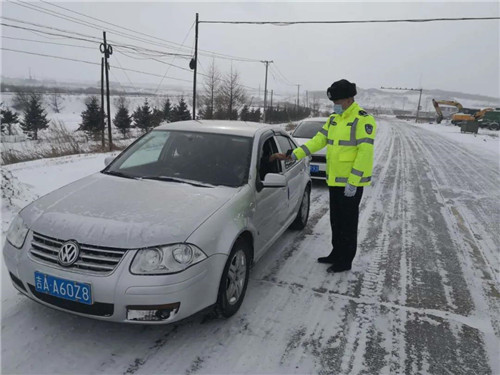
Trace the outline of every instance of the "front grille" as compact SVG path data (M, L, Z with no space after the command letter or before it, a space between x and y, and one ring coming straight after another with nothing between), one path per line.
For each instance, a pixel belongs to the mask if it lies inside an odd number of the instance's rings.
M28 285L33 295L40 300L47 303L60 308L80 313L97 316L109 316L113 315L114 309L114 305L112 304L95 302L91 305L83 304L78 302L72 301L49 295L44 293L38 292L34 286L28 283Z
M73 265L64 268L86 271L90 271L101 274L108 273L114 270L116 266L120 261L127 250L114 248L82 244L79 244L80 252L78 259ZM34 232L30 252L33 257L42 261L54 264L58 264L58 255L61 245L67 241L50 237Z
M312 159L311 162L326 163L326 156L320 155L312 155Z

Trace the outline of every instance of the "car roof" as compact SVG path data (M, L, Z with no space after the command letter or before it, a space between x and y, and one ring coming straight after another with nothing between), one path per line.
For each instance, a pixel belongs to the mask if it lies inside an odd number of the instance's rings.
M157 130L178 130L209 133L224 134L251 137L255 136L257 133L261 133L267 129L276 131L281 129L279 126L253 122L222 120L189 120L187 121L181 121L169 123L164 122L154 129Z
M328 121L329 117L314 117L310 118L306 118L302 120L301 121L301 122L308 121L319 121L324 122Z

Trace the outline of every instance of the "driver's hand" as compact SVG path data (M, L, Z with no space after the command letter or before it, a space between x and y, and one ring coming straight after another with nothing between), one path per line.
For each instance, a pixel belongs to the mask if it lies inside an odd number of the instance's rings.
M271 162L277 159L280 160L287 160L288 158L285 154L281 153L275 153L270 156L269 161Z

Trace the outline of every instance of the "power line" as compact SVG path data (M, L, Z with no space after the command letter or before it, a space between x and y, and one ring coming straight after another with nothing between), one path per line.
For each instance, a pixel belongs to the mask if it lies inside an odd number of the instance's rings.
M3 23L1 25L18 29L55 36L63 38L89 42L94 43L100 43L101 39L87 34L77 33L73 31L65 29L56 28L48 26L20 20L12 18L0 16L2 18L10 21L29 25L40 28L44 28L60 32L60 33L49 32L44 30L39 30L28 27L25 27ZM120 47L130 49L137 53L148 54L153 53L158 55L156 56L170 56L187 57L191 58L191 55L186 55L173 53L150 49L130 44L123 44L113 40L109 40L116 47ZM74 36L61 33L74 34L78 37Z
M153 39L159 40L163 42L172 44L176 45L180 45L180 44L161 38L135 30L116 24L94 17L87 15L83 13L72 10L56 4L47 2L48 1L41 0L41 2L67 11L78 15L104 23L107 25L111 25L121 29L127 30Z
M128 75L126 71L123 71L124 74L132 87L135 91L138 91L133 84ZM123 68L120 63L119 60L115 54L115 57L114 57L118 64L121 69L123 70ZM110 70L113 75L114 76L113 72L114 71ZM118 82L120 85L121 86L120 82L118 80Z
M95 47L91 47L79 45L62 43L50 42L40 40L30 39L12 37L3 35L1 39L7 39L23 41L35 42L44 44L59 45L65 46L76 47L95 50Z
M100 66L102 64L94 62L83 60L64 57L45 54L36 53L32 52L17 50L1 47L0 49L3 50L13 52L39 56L71 61L84 63L94 65ZM113 68L121 70L138 73L151 76L158 77L163 77L160 75L156 74L128 68L121 68L116 66ZM172 77L165 77L171 79L190 83L191 81L183 79Z
M170 69L170 65L165 72L165 73L160 81L156 90L155 89L155 94L157 93L164 79L168 73ZM178 50L180 50L187 39L194 25L194 21L193 23L186 34L186 36L185 36L182 44L179 48ZM174 58L170 61L173 63L174 60L175 62L175 57L172 57ZM171 65L173 65L172 64L168 64Z
M84 15L83 13L75 12L60 6L58 7L99 21L106 24L106 26L100 25L86 21L38 6L32 3L28 3L20 1L15 2L9 1L14 4L36 11L73 22L95 29L95 27L104 28L107 30L120 36L124 36L135 40L166 48L177 48L170 46L166 46L165 43L170 44L175 46L179 46L178 51L183 47L188 52L189 48L178 43L155 37L121 26L110 23L108 21L100 20L94 17ZM221 59L251 62L259 62L259 60L228 55L211 51L200 49L200 55L209 56ZM141 34L164 41L162 43L156 42L135 36L128 33L125 33L109 27L110 24L122 29L128 30L133 32L136 34ZM55 4L46 3L53 6Z
M357 20L335 21L199 21L199 23L216 24L237 24L260 25L286 26L300 24L349 24L372 23L395 23L410 22L415 23L445 21L463 21L486 20L499 20L500 17L461 17L457 18L439 18L417 19L396 19L390 20L391 19L380 20Z
M292 86L295 86L295 84L291 83L284 75L279 69L277 65L275 63L275 65L271 67L271 68L273 72L276 71L276 73L278 76L279 80L283 82L284 84ZM274 78L274 75L273 76Z
M123 52L117 51L119 53L127 57L138 60L150 60L155 61L162 64L167 65L171 67L175 67L176 68L184 71L191 72L189 69L173 64L157 59L159 58L149 57L145 57L143 58L132 56L128 54ZM199 73L202 75L204 74Z
M107 27L86 21L73 17L54 11L41 7L32 3L27 3L20 1L15 2L9 1L12 3L22 7L42 13L50 15L57 18L63 19L67 21L73 22L93 29L98 28L105 28L111 32L115 33L117 35L126 37L141 42L163 47L166 48L165 44L155 42L126 33L119 31L108 26ZM167 48L173 48L168 46Z
M44 33L51 35L57 36L61 36L77 40L83 40L87 41L92 42L100 41L100 38L67 30L52 27L24 21L2 16L0 18L10 21L37 27L65 33L77 35L76 37L71 35L60 34L46 31L44 30L39 30L27 27L17 26L19 25L6 24L2 22L2 25L9 27Z

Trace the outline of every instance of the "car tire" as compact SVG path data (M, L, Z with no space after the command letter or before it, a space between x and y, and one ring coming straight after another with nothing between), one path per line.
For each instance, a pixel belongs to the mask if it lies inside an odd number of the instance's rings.
M222 275L218 293L218 297L215 309L217 315L228 319L238 311L244 299L248 283L249 277L251 258L251 249L248 243L242 240L237 240L228 258Z
M304 192L299 210L295 219L290 226L291 229L300 230L304 228L307 224L309 216L310 206L310 188L311 187L307 186Z

